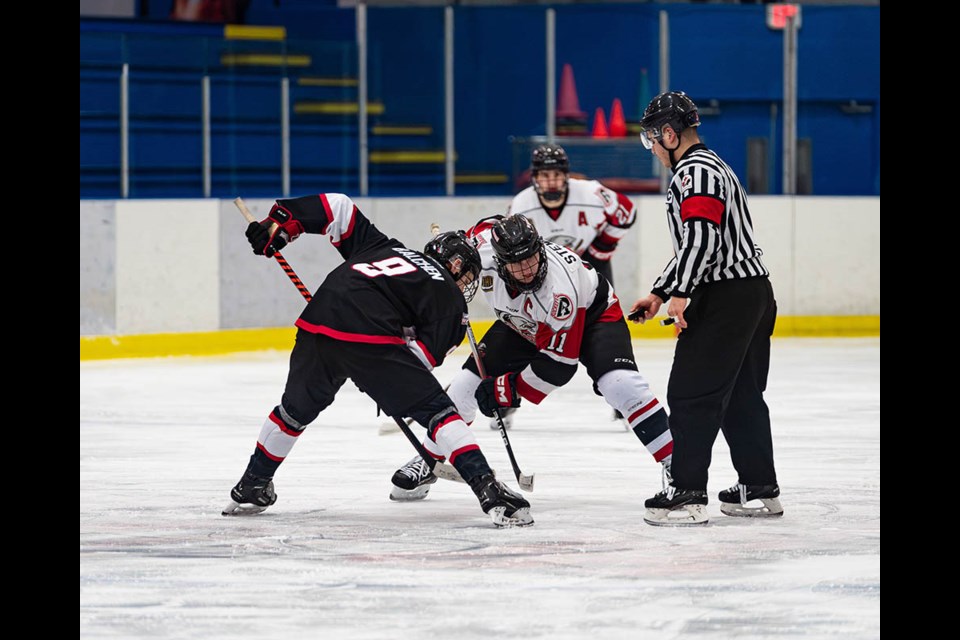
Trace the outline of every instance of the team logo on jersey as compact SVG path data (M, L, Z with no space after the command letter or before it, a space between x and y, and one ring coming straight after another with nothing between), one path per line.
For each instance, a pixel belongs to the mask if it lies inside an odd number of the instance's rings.
M481 289L485 292L490 292L493 288L494 280L492 275L483 275L481 278L481 284L480 282Z
M537 323L531 320L510 313L506 311L496 310L496 314L500 320L523 337L531 342L535 343L537 328Z
M684 192L688 192L691 188L692 190L693 182L692 178L688 173L682 177L681 182L681 188Z
M574 308L573 304L570 298L563 294L554 294L554 301L552 306L551 315L558 320L564 320L568 318L572 315Z
M612 194L611 196L610 192L603 188L599 188L597 191L597 195L604 201L604 208L608 207L613 201Z
M556 234L558 235L553 235L548 238L548 241L559 245L572 250L576 242L576 238L572 236L563 234Z

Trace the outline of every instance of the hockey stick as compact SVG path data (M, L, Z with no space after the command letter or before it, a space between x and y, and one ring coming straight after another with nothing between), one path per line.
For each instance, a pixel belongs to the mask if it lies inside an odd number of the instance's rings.
M281 254L280 252L275 252L274 257L283 270L307 302L311 301L312 297L309 291L289 264ZM249 222L258 222L246 206L242 198L238 197L234 199L234 203L244 217ZM271 233L276 225L274 222L270 227Z
M493 409L497 420L499 431L520 488L528 492L532 492L534 483L534 474L526 475L522 473L515 458L506 430L500 410L501 409ZM487 378L486 374L473 330L471 325L468 320L467 325L467 335L480 378Z

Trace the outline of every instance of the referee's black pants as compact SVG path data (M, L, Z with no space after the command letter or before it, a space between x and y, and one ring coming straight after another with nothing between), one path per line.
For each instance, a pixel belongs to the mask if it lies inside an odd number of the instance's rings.
M763 394L766 388L770 361L770 337L774 329L777 308L769 278L749 278L705 284L695 289L684 315L689 327L679 334L666 397L671 410L670 425L674 442L672 465L673 486L683 489L706 490L712 451L719 430L723 430L740 483L752 485L776 484L769 413Z

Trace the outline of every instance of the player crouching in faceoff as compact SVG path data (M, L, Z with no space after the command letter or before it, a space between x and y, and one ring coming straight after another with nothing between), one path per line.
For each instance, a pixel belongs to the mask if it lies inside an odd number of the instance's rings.
M494 416L494 410L520 406L521 398L538 405L549 393L570 381L582 361L594 383L594 391L625 416L632 430L656 461L663 464L664 482L668 483L673 443L666 412L635 365L630 335L618 299L608 281L569 249L542 239L527 217L520 214L481 221L470 233L476 240L482 264L480 288L498 318L481 340L487 379L481 380L475 361L470 357L451 383L447 392L467 424L473 422L478 408L485 416ZM394 473L392 499L423 499L427 491L417 490L436 479L415 471L426 465L417 457ZM440 461L444 455L428 439L423 446Z
M427 441L454 466L476 495L481 506L497 526L523 526L533 524L528 502L496 480L473 434L430 371L465 339L467 303L476 291L480 266L479 254L463 232L447 232L434 237L420 253L379 232L346 195L333 193L277 201L265 221L250 223L246 234L255 254L270 257L303 233L327 234L345 262L329 273L295 324L298 329L282 400L266 418L243 476L233 488L223 515L259 513L277 501L272 478L302 433L332 401L349 378L390 416L410 417L427 429Z

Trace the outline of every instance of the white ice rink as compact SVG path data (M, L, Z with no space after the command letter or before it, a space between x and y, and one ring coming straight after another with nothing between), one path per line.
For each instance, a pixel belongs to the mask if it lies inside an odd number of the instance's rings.
M775 339L768 394L785 517L770 522L721 515L715 494L736 481L722 435L716 443L710 479L710 525L697 528L656 528L642 523L643 501L660 489L660 470L632 433L627 433L592 389L584 370L540 406L519 411L509 436L523 473L536 473L535 491L528 495L537 524L525 529L495 530L466 485L439 480L425 502L408 504L389 502L390 476L414 451L401 434L379 435L374 403L348 382L332 407L308 428L275 478L278 502L259 517L221 517L229 490L242 474L266 414L279 400L286 374L286 351L220 357L123 360L80 363L80 638L400 639L477 639L866 638L880 638L880 339ZM639 365L664 403L673 341L635 341ZM482 421L475 424L478 440L500 477L517 488L499 435ZM445 384L468 353L458 351L436 374Z

